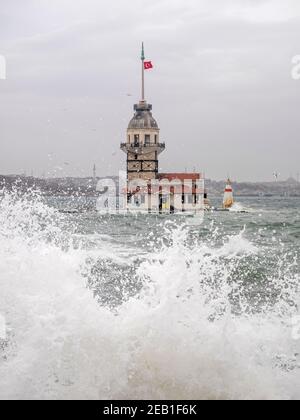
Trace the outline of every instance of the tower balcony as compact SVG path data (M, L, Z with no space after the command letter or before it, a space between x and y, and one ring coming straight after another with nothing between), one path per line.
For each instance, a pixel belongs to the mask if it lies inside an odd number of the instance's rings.
M140 142L138 143L121 143L121 150L127 153L129 152L140 155L145 154L149 154L155 152L159 154L163 152L165 150L166 146L164 142L162 143L153 143L147 144Z

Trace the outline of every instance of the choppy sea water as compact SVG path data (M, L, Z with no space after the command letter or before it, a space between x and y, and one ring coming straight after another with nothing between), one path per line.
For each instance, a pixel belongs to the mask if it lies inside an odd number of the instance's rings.
M300 399L300 346L299 281L300 199L254 198L239 199L238 208L249 212L207 213L201 226L189 226L182 217L126 216L101 216L93 210L92 201L53 198L43 199L36 195L20 197L15 194L2 194L0 204L0 318L3 336L0 340L0 399ZM80 209L78 213L63 213L58 211Z

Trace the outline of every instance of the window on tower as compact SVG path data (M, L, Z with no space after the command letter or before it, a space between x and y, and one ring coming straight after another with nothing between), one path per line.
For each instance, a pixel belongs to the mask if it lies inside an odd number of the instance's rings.
M145 135L145 145L148 146L151 144L151 136L149 135Z
M188 197L188 204L193 204L193 196L194 195L190 194L186 197Z
M139 135L134 135L134 144L135 146L139 146Z

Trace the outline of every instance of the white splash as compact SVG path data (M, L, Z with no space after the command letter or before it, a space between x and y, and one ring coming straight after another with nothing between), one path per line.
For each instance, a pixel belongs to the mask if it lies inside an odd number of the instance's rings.
M0 205L0 313L5 317L8 328L7 340L0 342L0 399L105 399L191 399L295 399L300 397L300 380L296 354L299 350L299 342L293 340L289 323L295 311L282 303L279 312L266 310L256 315L244 311L238 315L234 313L229 295L240 291L230 281L237 264L244 256L257 255L258 250L244 238L243 233L229 239L222 247L214 248L204 244L188 246L186 242L187 229L166 229L166 235L171 235L171 244L147 256L136 273L145 285L139 295L128 300L116 311L111 311L98 305L80 273L88 257L96 253L72 246L72 235L63 231L64 222L55 211L48 209L37 197L17 198L6 194ZM98 257L107 255L105 240L97 252ZM274 282L279 281L275 275Z

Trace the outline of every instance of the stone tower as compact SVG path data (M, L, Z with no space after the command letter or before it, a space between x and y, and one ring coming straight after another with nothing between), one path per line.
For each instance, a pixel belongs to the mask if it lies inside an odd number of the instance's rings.
M158 178L158 168L159 170L158 158L159 154L165 150L165 144L160 142L160 131L157 123L152 114L152 105L148 104L145 99L144 77L145 67L145 63L144 46L142 49L142 100L137 104L134 107L135 114L129 124L127 131L127 138L126 143L121 143L121 148L127 155L127 178L129 182L136 179L141 179L146 181Z

